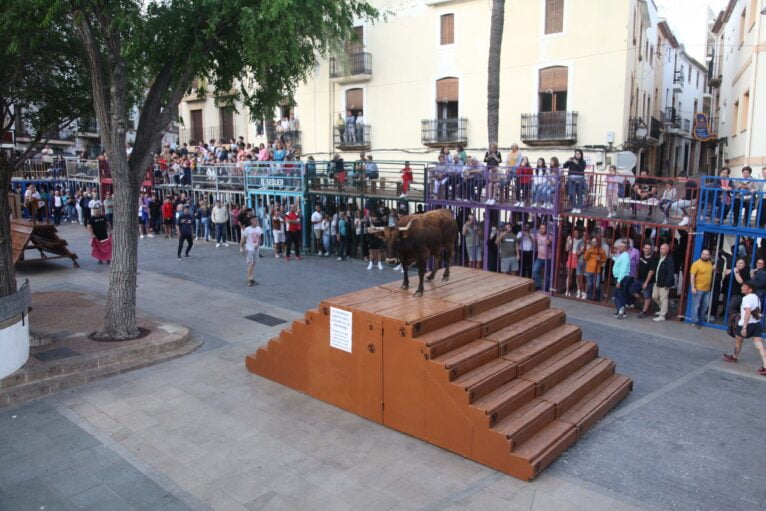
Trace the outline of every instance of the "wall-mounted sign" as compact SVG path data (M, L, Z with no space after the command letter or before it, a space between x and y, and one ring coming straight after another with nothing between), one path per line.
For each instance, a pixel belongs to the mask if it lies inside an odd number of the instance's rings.
M706 141L715 140L716 136L711 133L709 118L706 113L694 113L694 123L692 133L694 139L705 142Z

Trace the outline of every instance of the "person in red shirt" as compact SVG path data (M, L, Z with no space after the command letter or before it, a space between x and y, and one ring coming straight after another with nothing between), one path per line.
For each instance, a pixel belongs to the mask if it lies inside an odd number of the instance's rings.
M401 188L402 192L401 196L405 198L409 190L410 185L414 181L413 172L410 166L409 161L405 161L405 165L401 172L402 187Z
M165 238L170 238L172 234L173 219L175 211L175 207L170 198L166 198L162 206L162 215L165 234Z
M523 156L520 164L517 170L517 186L515 192L517 202L513 205L517 207L525 207L530 200L533 171L527 157Z
M296 204L292 204L289 213L285 214L286 232L286 256L285 260L289 262L291 250L291 246L295 246L295 251L296 259L300 260L301 217Z

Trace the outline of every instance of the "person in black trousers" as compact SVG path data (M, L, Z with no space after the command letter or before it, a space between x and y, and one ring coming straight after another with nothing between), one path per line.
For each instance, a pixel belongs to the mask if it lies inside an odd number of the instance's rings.
M178 237L178 243L177 258L181 260L181 254L185 240L187 243L187 247L185 253L185 257L190 257L189 253L193 245L193 241L194 219L190 213L190 210L188 206L183 206L183 213L178 218L176 226Z

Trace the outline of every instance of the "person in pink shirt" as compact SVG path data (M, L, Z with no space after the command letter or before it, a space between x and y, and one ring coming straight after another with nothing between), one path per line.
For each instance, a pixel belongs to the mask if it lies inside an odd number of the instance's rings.
M543 223L538 226L538 231L535 236L536 254L536 258L533 264L532 273L532 277L535 283L537 289L543 289L543 280L545 284L544 290L548 291L550 279L548 270L550 269L552 263L551 259L552 255L552 237L547 232L547 225ZM544 279L542 274L545 273Z

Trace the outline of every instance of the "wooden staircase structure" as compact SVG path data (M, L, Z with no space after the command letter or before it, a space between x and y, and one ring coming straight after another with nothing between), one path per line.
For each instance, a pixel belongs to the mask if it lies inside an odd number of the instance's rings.
M536 292L531 280L456 267L449 281L428 283L421 299L399 289L400 281L328 299L245 360L250 371L361 416L439 446L523 480L534 478L630 392L633 380L615 373L615 362L599 356L596 343L583 340L580 328L566 323L565 311L551 308L549 296ZM344 311L351 312L351 352L331 346L331 322Z

